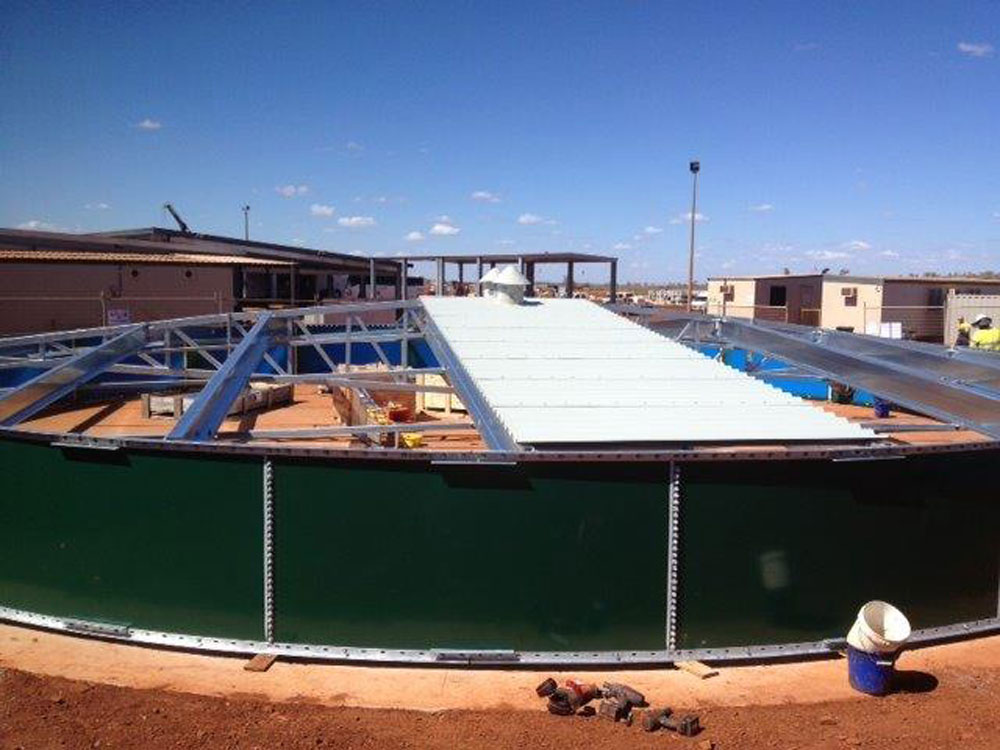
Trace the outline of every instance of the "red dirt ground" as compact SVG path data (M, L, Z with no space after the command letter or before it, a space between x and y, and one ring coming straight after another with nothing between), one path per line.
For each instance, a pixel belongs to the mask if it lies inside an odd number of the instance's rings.
M593 718L549 716L540 700L537 711L501 710L427 712L331 707L304 702L268 702L250 695L221 698L155 690L126 688L34 675L10 669L0 671L0 748L318 748L513 748L709 748L907 748L1000 748L1000 670L944 669L932 677L920 672L909 673L904 680L910 690L883 699L861 697L850 701L763 706L713 707L699 711L705 729L699 737L685 740L665 732L646 734L638 724L629 727Z

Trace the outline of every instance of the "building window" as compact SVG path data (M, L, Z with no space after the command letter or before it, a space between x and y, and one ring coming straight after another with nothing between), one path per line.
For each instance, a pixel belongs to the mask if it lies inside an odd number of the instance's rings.
M783 285L778 285L769 287L769 305L773 307L782 307L786 306L787 300L787 288Z
M935 307L944 305L944 290L941 288L932 288L928 290L929 296L928 302L929 306Z

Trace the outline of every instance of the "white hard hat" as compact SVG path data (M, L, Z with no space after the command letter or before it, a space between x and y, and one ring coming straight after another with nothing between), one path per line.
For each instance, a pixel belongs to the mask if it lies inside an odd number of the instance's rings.
M975 325L981 322L992 320L989 316L985 314L978 314L972 321L972 325Z

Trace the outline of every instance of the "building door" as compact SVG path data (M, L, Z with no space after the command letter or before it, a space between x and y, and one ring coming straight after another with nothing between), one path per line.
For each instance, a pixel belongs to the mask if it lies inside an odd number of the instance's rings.
M820 326L820 311L816 299L816 289L812 286L803 286L801 289L801 301L798 320L793 321L804 325L815 326Z

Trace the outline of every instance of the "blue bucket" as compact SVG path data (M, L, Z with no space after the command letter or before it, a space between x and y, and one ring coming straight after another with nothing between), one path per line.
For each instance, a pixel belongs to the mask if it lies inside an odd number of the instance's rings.
M866 652L848 645L847 651L849 684L855 689L866 694L881 696L888 694L892 689L895 673L895 662L898 656L898 652L888 654L884 653L880 654Z
M885 401L877 397L873 398L873 409L875 418L882 419L888 418L890 416L891 406L890 402Z

